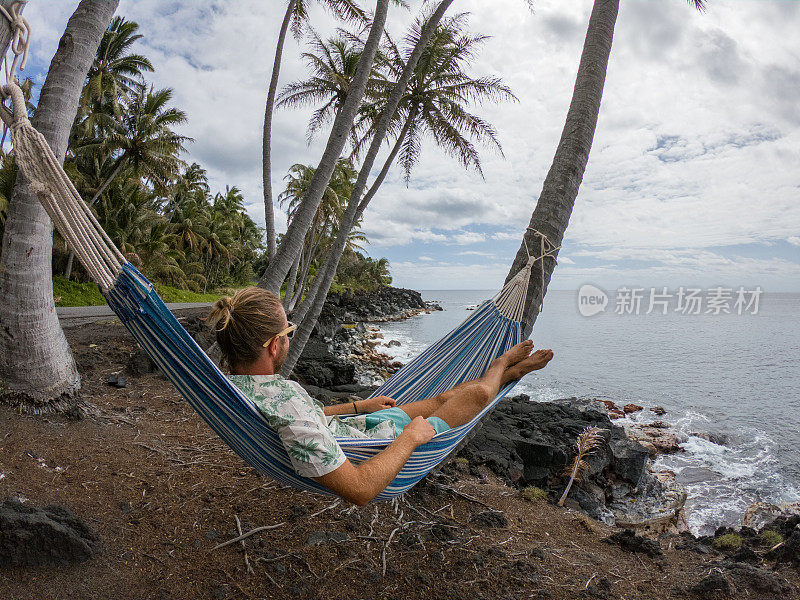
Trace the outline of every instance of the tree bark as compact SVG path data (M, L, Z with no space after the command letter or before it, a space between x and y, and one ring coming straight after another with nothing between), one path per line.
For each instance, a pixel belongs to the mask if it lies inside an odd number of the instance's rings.
M290 303L294 295L296 281L297 281L298 270L300 266L302 252L295 260L291 268L287 281L287 285L283 301L284 310L288 313Z
M335 120L326 148L310 183L308 191L297 210L277 251L259 282L259 287L278 293L283 282L295 258L301 250L305 236L310 227L320 202L349 135L364 94L378 47L383 34L389 0L377 0L375 12L369 35L364 46L350 90Z
M539 253L541 239L529 229L541 231L555 247L561 245L586 167L597 123L619 6L619 0L595 0L588 27L573 94L566 121L552 164L545 180L526 233L508 274L506 283L528 262L525 241L532 253ZM555 266L555 259L546 258L535 263L532 270L523 320L523 329L526 336L530 334Z
M281 27L277 43L273 67L266 104L263 134L262 163L262 177L265 208L265 224L267 236L267 249L269 261L273 259L277 251L276 240L274 210L271 180L271 137L272 117L274 110L275 99L280 70L283 49L292 14L296 4L296 0L290 0Z
M398 81L393 87L386 106L381 114L372 139L344 214L337 235L324 263L314 282L315 294L309 293L308 308L290 346L282 371L285 376L290 373L300 356L312 332L320 313L351 231L366 206L361 200L372 167L400 102L406 91L419 59L430 41L438 24L453 0L442 0L427 21ZM383 178L388 170L388 166L384 164ZM397 141L393 150L398 149L401 141ZM409 121L403 131L407 133Z
M52 290L52 223L36 197L29 192L28 185L20 172L8 209L8 215L3 242L3 271L0 275L0 300L2 307L0 318L0 372L5 381L4 400L37 412L65 409L72 405L71 398L80 387L80 377L56 314ZM107 29L119 0L82 0L68 23L50 67L32 123L44 136L59 159L63 161L83 84L103 34Z

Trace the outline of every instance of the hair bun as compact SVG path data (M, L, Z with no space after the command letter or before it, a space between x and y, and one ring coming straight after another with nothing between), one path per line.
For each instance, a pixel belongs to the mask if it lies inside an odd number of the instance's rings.
M213 306L212 310L207 319L208 324L217 331L222 331L227 327L231 320L234 308L232 298L227 296L217 300Z

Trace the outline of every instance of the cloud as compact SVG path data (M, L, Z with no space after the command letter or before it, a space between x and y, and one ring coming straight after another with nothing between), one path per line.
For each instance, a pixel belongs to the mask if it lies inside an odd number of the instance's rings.
M584 277L609 278L706 277L785 277L789 285L800 290L800 276L780 248L799 245L800 190L796 167L800 158L800 71L796 65L800 50L800 3L718 0L702 15L682 2L632 1L621 3L595 140L563 245L574 265L562 258L553 281L565 286ZM423 277L445 277L442 271L420 270L420 261L408 263L412 249L442 263L470 284L490 288L502 282L548 173L569 106L592 0L538 0L533 15L520 0L464 0L457 10L470 11L472 31L491 35L469 72L502 77L521 102L469 107L496 127L506 158L481 148L484 178L463 169L428 139L423 143L421 157L407 187L396 165L366 212L362 227L371 241L370 250L390 258L396 283L430 288ZM153 84L176 89L174 104L187 112L190 121L180 132L195 138L188 157L208 167L213 188L239 185L254 219L263 223L261 176L261 131L265 99L281 12L272 3L254 0L191 2L159 0L122 0L119 12L139 22L144 39L135 48L154 62ZM307 146L304 133L311 109L276 112L274 124L272 181L276 196L284 187L283 177L293 163L317 164L326 136ZM40 83L76 0L31 2L24 11L35 32L30 72ZM281 85L307 76L298 45L290 38L284 52ZM391 7L388 26L397 39L416 13ZM324 36L334 27L331 17L314 3L311 18ZM728 247L770 248L761 258L741 258ZM471 252L469 264L461 264L455 251ZM449 277L442 287L460 287L456 278ZM490 245L494 257L479 255Z
M727 85L737 84L745 74L749 66L740 54L737 42L722 30L716 28L709 31L698 31L695 42L697 50L696 62L713 81Z

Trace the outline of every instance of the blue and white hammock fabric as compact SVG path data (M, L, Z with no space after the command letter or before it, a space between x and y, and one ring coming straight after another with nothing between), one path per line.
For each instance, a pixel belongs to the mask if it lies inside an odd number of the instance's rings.
M16 161L61 234L102 291L109 305L170 381L221 439L252 467L282 483L304 490L330 494L328 490L311 479L299 476L292 467L285 448L256 405L223 374L170 312L144 276L128 262L107 236L58 163L44 138L29 124L22 95L17 85L9 84L3 90L13 98L15 124L11 127ZM398 405L434 396L458 384L481 376L494 359L522 340L521 318L532 265L535 259L531 259L494 299L485 301L460 325L392 376L374 395L386 395L395 399ZM393 482L376 497L380 500L391 499L407 491L453 451L479 419L512 389L513 382L503 388L493 402L467 424L436 435L430 442L417 448ZM357 464L384 450L392 440L336 438L347 457Z

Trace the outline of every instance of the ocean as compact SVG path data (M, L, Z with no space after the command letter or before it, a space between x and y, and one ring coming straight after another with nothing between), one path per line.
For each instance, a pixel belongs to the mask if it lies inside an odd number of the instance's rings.
M650 314L617 314L613 304L604 312L586 318L579 313L577 291L549 291L532 335L536 348L553 348L554 358L546 368L525 377L515 389L537 401L576 396L609 399L621 406L630 402L645 406L645 410L631 418L646 422L662 420L670 424L679 437L685 452L659 457L654 467L672 470L688 492L686 509L689 526L697 534L707 534L720 525L737 526L750 503L761 501L777 503L800 501L800 326L800 293L762 293L756 315L752 308L742 314L684 314L670 309L666 315L657 309ZM395 339L402 345L382 349L404 363L469 316L469 308L492 296L492 291L422 291L423 299L438 301L444 310L398 322L381 324L385 342ZM646 409L661 405L668 413L660 418Z

